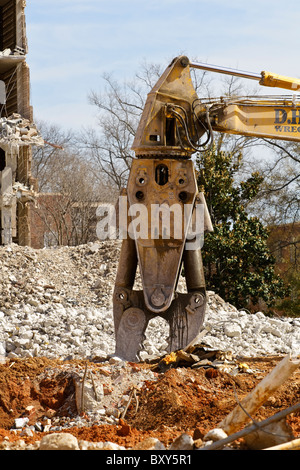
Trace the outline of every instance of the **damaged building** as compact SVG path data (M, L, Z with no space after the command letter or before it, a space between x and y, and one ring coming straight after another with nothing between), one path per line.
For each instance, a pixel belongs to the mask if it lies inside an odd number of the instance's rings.
M35 193L36 185L31 173L32 145L43 145L43 142L33 122L33 113L30 101L30 75L29 68L26 62L27 46L25 11L26 4L25 0L0 0L0 245L6 245L13 242L22 245L30 245L30 214L31 206L35 199Z

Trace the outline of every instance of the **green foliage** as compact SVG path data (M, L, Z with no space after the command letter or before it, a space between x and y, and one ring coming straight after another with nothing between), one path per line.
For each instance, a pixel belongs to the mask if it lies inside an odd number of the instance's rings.
M268 236L268 231L256 217L250 217L246 211L246 206L257 194L263 181L263 176L256 172L244 181L237 183L236 181L241 169L242 159L241 155L236 156L228 152L218 151L214 148L199 155L197 159L198 181L199 190L204 192L214 227L214 232L206 235L203 251L203 258L207 285L208 289L213 290L238 308L248 307L249 303L255 304L261 299L265 301L268 306L272 306L275 300L286 296L286 291L282 279L275 274L274 269L275 260L270 254L267 244Z

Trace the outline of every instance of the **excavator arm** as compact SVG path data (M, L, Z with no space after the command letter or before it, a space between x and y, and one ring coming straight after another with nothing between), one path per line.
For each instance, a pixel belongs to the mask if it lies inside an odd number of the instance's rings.
M193 86L190 71L191 67L258 81L260 85L268 87L279 87L295 91L300 90L300 80L265 72L259 74L211 65L191 62L184 55L173 60L149 95L144 110L133 145L136 155L179 155L188 157L207 144L213 131L249 136L294 141L300 141L300 100L295 96L232 97L209 100L199 98ZM204 142L200 140L204 134L208 136Z
M277 139L291 141L300 141L300 99L295 95L293 96L276 96L221 98L210 102L202 100L203 107L201 111L201 102L199 99L198 114L198 118L205 121L208 105L211 126L215 131L240 135L264 138ZM221 73L248 79L257 80L261 86L281 88L295 92L300 90L300 80L295 78L283 76L264 71L259 74L221 67L212 65L190 62L190 67Z
M145 331L149 321L156 316L161 316L170 324L169 351L184 347L195 340L201 330L204 319L206 304L206 289L199 240L204 232L213 230L203 194L199 193L191 155L205 147L212 141L214 131L265 138L300 141L300 102L295 98L250 97L224 98L212 100L199 99L192 82L190 68L198 68L257 80L263 86L283 87L295 91L300 90L300 80L267 73L256 74L191 62L183 55L172 61L148 95L132 147L135 154L125 193L128 206L128 226L133 227L124 239L121 251L113 298L116 347L116 355L128 360L137 360L145 337ZM177 293L177 285L182 266L184 266L187 293ZM138 267L141 275L142 290L133 290ZM197 226L197 217L200 212L203 224ZM168 224L164 225L164 214L169 215ZM135 212L139 213L138 224L134 218Z
M210 124L213 130L224 133L241 135L251 137L274 139L300 142L300 101L289 97L283 98L273 97L264 97L260 99L256 97L243 97L234 99L222 99L215 103L207 103L200 112L200 104L197 117L204 122L206 121L206 107L210 105L209 113Z
M258 81L261 86L281 88L296 91L300 90L300 80L292 77L283 76L265 71L262 71L260 74L251 72L243 71L240 70L213 65L203 63L191 62L187 59L185 59L186 63L188 61L190 67L200 69L207 71L230 75L231 76L236 76L241 78L250 79Z

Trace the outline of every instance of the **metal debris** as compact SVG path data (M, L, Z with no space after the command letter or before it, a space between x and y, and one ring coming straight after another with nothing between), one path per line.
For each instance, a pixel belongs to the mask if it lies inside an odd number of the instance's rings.
M234 358L232 352L230 351L213 350L209 348L204 344L199 344L197 345L193 345L188 348L178 350L151 361L153 371L163 372L171 368L184 367L190 367L194 369L203 367L204 368L213 368L232 375L236 375L238 373L253 373L253 370L245 363L240 361L236 358Z

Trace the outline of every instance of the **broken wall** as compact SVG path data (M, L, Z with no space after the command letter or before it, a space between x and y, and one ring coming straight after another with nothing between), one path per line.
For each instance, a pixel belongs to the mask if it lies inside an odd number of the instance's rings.
M30 245L30 212L31 206L35 199L35 189L36 185L31 175L32 145L42 145L43 143L33 122L33 114L30 102L30 72L26 60L27 49L25 10L26 2L22 0L0 0L0 244L9 244L13 242L23 245Z

